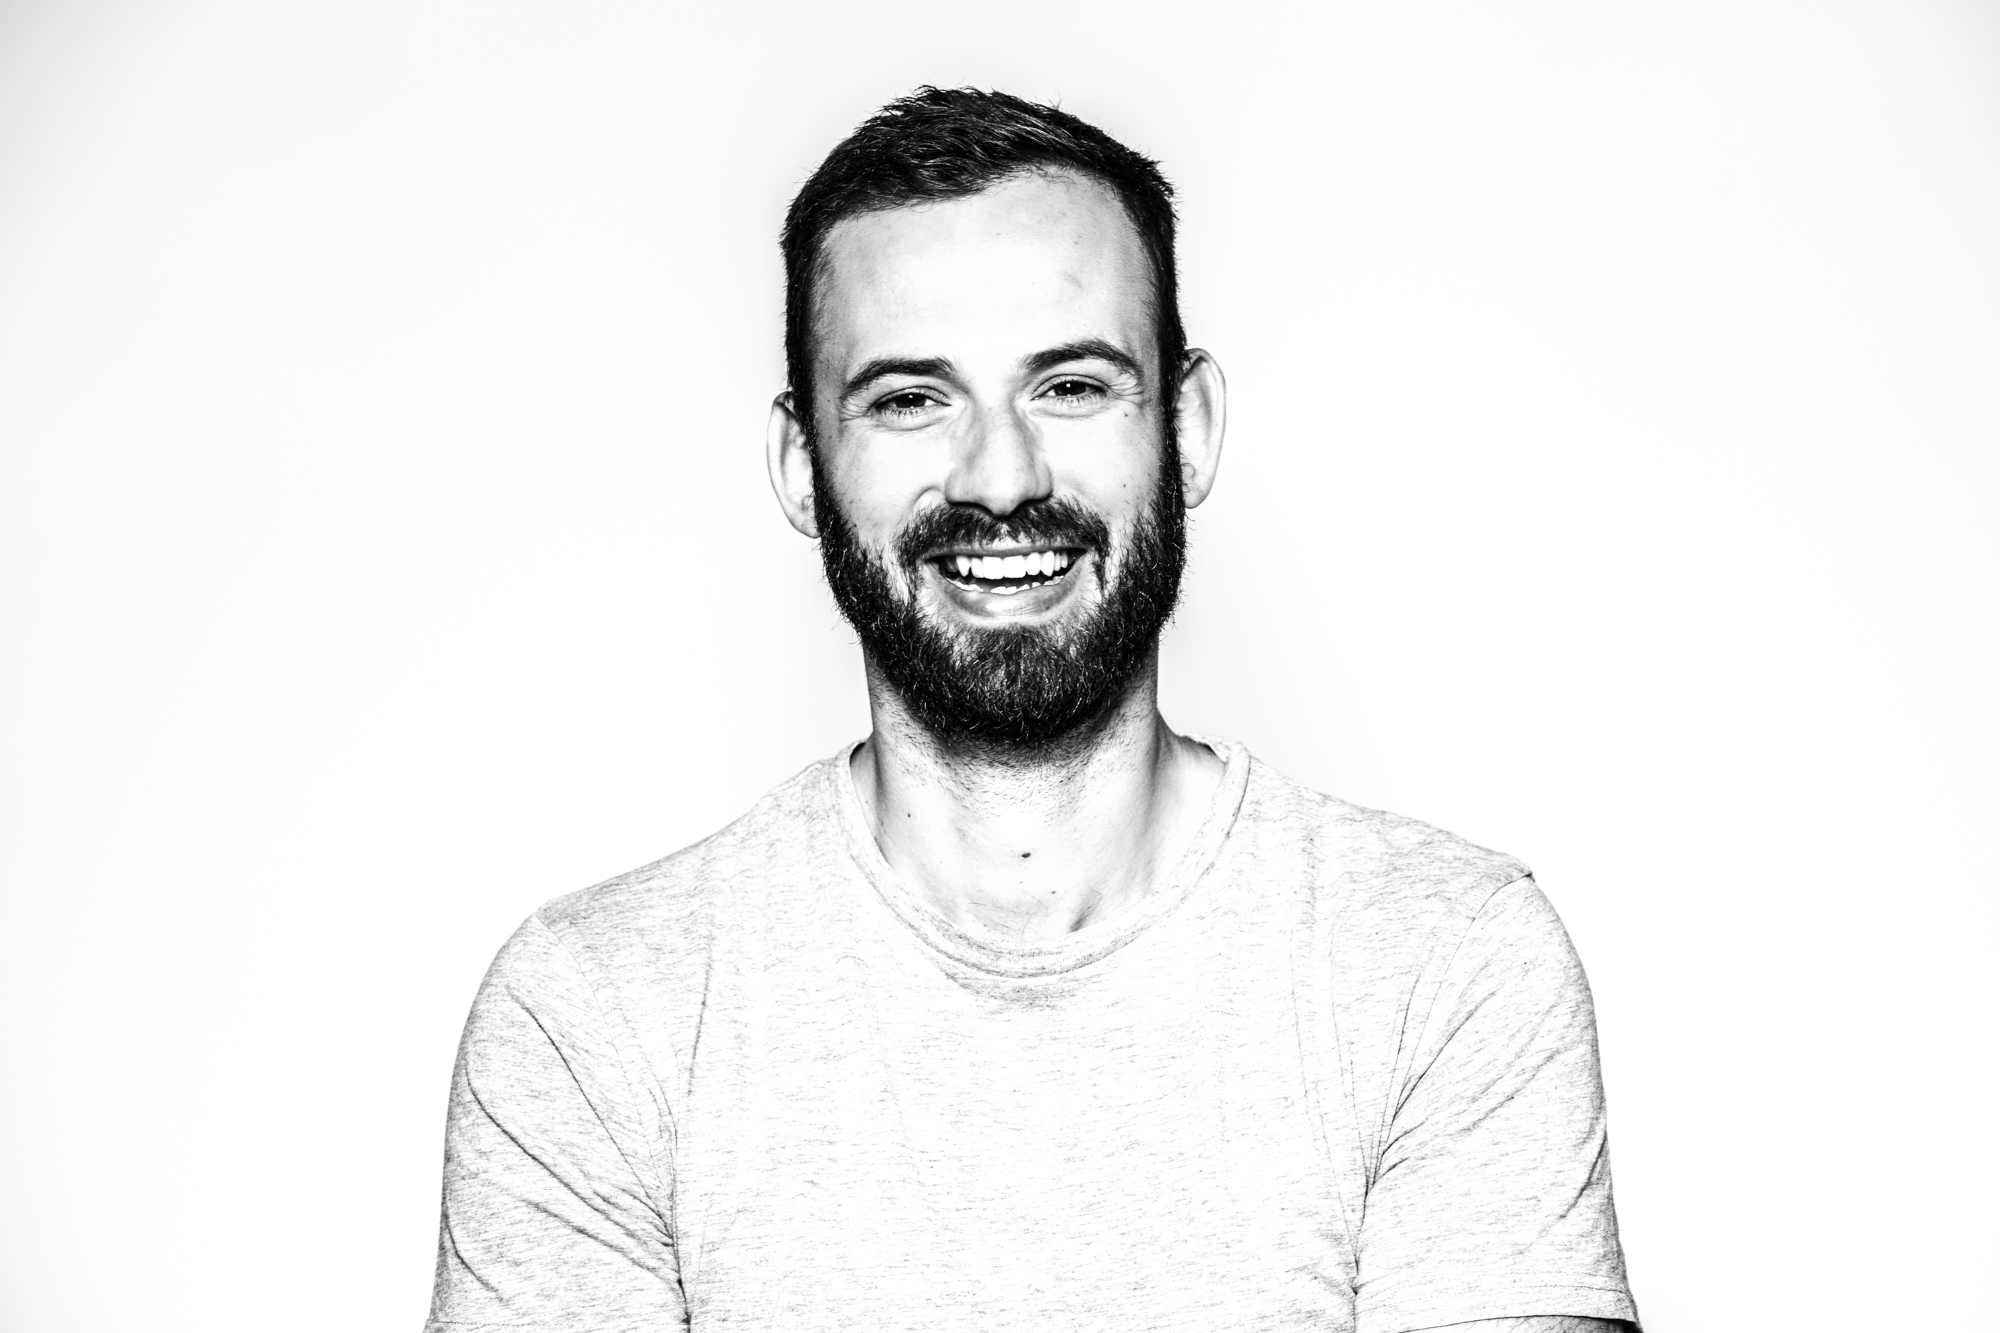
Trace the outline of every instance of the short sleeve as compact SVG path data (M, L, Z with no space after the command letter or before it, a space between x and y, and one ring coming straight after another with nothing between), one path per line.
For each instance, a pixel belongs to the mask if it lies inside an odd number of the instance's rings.
M1636 1321L1617 1234L1593 1009L1583 970L1560 921L1533 881L1523 878L1494 893L1469 924L1416 1033L1377 1172L1366 1196L1360 1235L1356 1325L1358 1333L1397 1333L1483 1319L1557 1314Z
M454 1074L447 1127L442 1217L436 1281L427 1333L473 1333L478 1330L610 1333L685 1327L685 1314L660 1171L659 1145L650 1141L609 1020L577 962L545 924L533 917L500 952L479 991L464 1033Z

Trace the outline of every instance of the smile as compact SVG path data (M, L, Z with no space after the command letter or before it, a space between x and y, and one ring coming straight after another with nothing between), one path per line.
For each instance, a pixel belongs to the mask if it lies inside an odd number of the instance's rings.
M988 554L954 553L932 557L931 562L945 579L962 589L1006 596L1060 582L1071 568L1077 552L1061 548L1040 548L998 555Z

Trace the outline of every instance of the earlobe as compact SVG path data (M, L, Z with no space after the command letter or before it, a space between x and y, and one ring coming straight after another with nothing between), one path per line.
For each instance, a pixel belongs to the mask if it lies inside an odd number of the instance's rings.
M1192 509L1205 501L1213 487L1220 460L1226 417L1226 385L1218 363L1204 349L1190 348L1184 361L1176 417L1185 507Z
M820 535L815 514L811 449L805 424L796 412L794 396L788 389L773 400L767 430L767 465L773 491L788 522L803 535L815 539Z

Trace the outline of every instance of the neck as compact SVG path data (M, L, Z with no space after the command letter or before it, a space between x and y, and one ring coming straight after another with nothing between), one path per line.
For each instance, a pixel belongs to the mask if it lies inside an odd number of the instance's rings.
M1149 662L1125 697L1085 735L1040 750L946 747L913 719L871 665L868 674L874 730L852 761L857 792L883 857L947 919L974 934L1013 942L1053 940L1128 906L1164 885L1164 877L1203 821L1224 764L1209 749L1170 730L1156 707L1156 663Z

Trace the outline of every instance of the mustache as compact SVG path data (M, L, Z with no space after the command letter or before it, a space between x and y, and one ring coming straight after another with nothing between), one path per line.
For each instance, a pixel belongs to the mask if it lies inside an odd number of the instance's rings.
M1001 518L978 506L952 504L933 509L914 519L897 540L896 551L905 571L914 575L921 561L943 548L1011 544L1080 547L1104 552L1109 542L1108 526L1099 516L1068 497L1031 502Z

